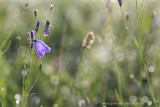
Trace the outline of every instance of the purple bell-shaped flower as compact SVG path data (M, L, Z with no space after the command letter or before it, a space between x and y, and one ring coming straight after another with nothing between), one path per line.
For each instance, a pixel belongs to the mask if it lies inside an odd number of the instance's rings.
M44 56L45 52L50 52L51 48L46 45L43 41L39 40L35 40L34 47L36 51L40 58L42 58Z

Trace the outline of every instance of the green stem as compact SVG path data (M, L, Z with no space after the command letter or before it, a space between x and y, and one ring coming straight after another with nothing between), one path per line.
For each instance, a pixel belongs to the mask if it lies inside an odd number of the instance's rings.
M27 54L27 50L26 48L26 53L25 57L24 66L23 79L23 91L22 96L23 94L22 102L22 106L24 102L25 97L24 99L25 95L25 78L26 68L26 64Z
M123 12L122 8L121 6L121 11L125 24L127 30L130 35L131 38L136 47L139 48L139 45L135 37L132 35L127 23L126 18L125 20L125 16Z
M28 93L27 92L28 87L32 74L33 63L34 61L35 51L34 50L32 51L31 49L32 56L32 60L30 64L30 67L26 81L24 79L25 83L25 86L23 92L24 90L23 95L23 106L26 107L27 103L26 104L27 96ZM24 73L24 75L25 75L25 74ZM27 93L27 94L26 95L26 93Z
M140 25L139 21L140 23L139 18L138 5L137 0L136 1L136 8L137 16L138 26L138 30L139 44L139 51L141 63L141 65L142 63L146 74L148 84L150 92L151 95L154 103L156 107L158 107L155 96L154 97L153 89L152 89L149 77L146 67L146 65L145 65L142 51L141 40L140 26Z
M17 26L13 27L13 28L6 38L3 42L0 47L0 51L2 48L8 40L12 34L14 30L16 27Z
M144 0L143 0L141 6L140 7L140 11L142 9L144 2Z
M118 87L119 97L117 96L118 98L119 103L121 103L122 105L123 99L122 94L121 85L120 72L118 66L118 64L116 60L116 57L114 49L114 45L113 44L112 53L113 51L113 56L114 60L115 68L118 80ZM113 42L113 35L112 37L112 44ZM117 95L118 95L118 93L116 94Z
M33 88L39 78L39 77L38 75L35 81L29 90L26 94L27 96Z
M76 79L76 74L78 73L80 65L81 65L82 60L84 52L84 48L83 48L81 53L79 61L75 72L75 75L74 75Z

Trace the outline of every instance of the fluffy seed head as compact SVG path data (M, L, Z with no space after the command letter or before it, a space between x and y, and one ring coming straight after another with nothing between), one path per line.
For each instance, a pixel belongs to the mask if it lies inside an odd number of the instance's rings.
M94 42L95 38L95 36L93 32L89 32L86 36L84 40L83 39L82 47L88 49L90 49L91 44Z

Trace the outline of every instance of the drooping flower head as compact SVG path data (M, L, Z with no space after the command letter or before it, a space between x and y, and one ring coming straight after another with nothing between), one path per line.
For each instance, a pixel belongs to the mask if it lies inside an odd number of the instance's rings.
M49 28L50 24L49 20L47 20L45 26L46 26L44 32L43 30L44 35L48 35L47 36L51 33L50 32Z
M36 30L37 33L38 30L40 25L40 21L37 21L35 26Z
M122 0L118 0L119 5L122 6Z
M30 37L32 41L34 40L35 36L34 31L32 29L30 32Z
M45 52L50 52L51 48L46 45L43 41L39 40L35 40L34 47L36 51L40 58L42 58L44 56Z

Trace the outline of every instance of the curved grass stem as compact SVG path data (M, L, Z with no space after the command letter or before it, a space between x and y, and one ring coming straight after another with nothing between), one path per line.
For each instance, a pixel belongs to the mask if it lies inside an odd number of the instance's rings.
M30 93L27 93L27 91L31 78L32 74L32 70L34 61L35 51L33 50L31 50L32 59L30 65L30 67L27 78L25 81L25 76L26 70L25 71L26 67L25 63L24 65L24 70L23 83L23 93L22 106L26 107L27 106L27 102L28 96L26 95ZM37 80L36 79L36 81L37 81Z
M125 16L123 12L122 8L121 6L121 11L125 24L127 30L131 38L131 39L137 48L139 48L139 45L135 37L132 35L127 23L126 18L125 20Z
M127 24L123 11L121 6L121 10L122 14L125 24L126 28L128 32L129 33L132 40L136 47L138 48L140 60L140 67L141 67L140 71L142 71L144 68L147 79L147 81L149 88L150 93L154 103L156 107L158 107L155 96L154 97L153 89L152 89L148 73L146 68L146 64L145 66L142 50L142 46L141 39L142 39L140 29L139 13L138 9L138 5L137 0L136 1L136 11L137 15L138 29L138 37L139 41L137 42L136 38L132 35L129 28L128 29L128 24ZM143 1L140 8L141 9L144 3L144 0Z
M116 59L115 50L114 50L114 43L112 48L112 53L113 53L113 60L114 60L115 70L116 71L117 77L118 78L118 92L117 91L115 91L117 98L120 104L122 104L123 103L123 97L122 97L121 78L120 78L120 71L119 70L118 64ZM112 36L112 43L113 43L113 36ZM118 94L119 93L119 94Z
M139 48L140 46L139 51L141 63L142 64L145 71L146 77L147 77L147 81L149 88L150 93L152 97L154 103L156 107L158 107L155 96L153 92L153 90L151 86L150 80L147 69L146 70L146 65L145 65L142 51L142 47L141 38L142 38L140 30L140 25L139 16L138 3L137 2L139 1L136 0L136 10L137 16L138 28L138 32L139 44Z

